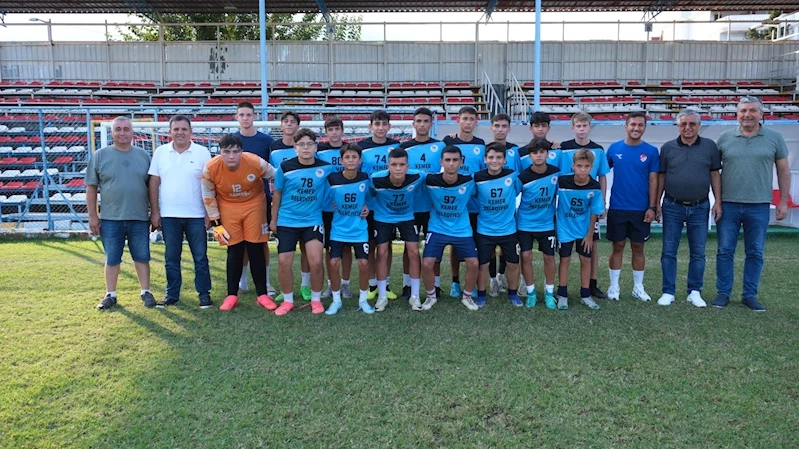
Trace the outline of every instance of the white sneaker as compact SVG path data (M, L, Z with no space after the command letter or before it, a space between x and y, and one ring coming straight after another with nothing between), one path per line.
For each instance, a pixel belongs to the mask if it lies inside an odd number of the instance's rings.
M428 296L423 304L422 303L421 309L427 311L425 310L430 310L437 301L437 298L435 297Z
M422 307L419 296L411 296L409 299L409 303L413 311L418 311L422 310Z
M376 302L374 308L377 312L384 311L388 304L388 299L385 297L379 297Z
M239 285L239 290L243 291L247 291L249 290L248 285L248 280L246 277L242 277L240 280Z
M331 297L332 295L332 290L330 285L328 284L327 288L321 294L320 298L322 299L326 299Z
M499 291L502 292L507 292L508 286L508 284L507 279L505 274L497 274L497 279L499 283Z
M651 297L647 294L642 284L637 284L639 285L635 285L632 292L632 296L635 298L645 302L651 301Z
M494 297L498 296L500 288L500 282L495 278L491 278L490 281L489 296Z
M688 295L687 300L688 302L699 308L704 308L708 306L701 296L701 292L694 290Z
M352 297L352 296L349 284L344 284L342 283L340 287L341 294L342 298L347 299L353 298Z
M663 306L667 306L671 305L674 301L675 299L674 295L664 293L659 299L656 304Z
M618 285L610 285L606 293L608 297L608 300L612 300L619 301L620 299L620 289Z
M479 310L479 306L477 306L474 302L471 296L464 296L461 301L462 304L468 309L474 311Z

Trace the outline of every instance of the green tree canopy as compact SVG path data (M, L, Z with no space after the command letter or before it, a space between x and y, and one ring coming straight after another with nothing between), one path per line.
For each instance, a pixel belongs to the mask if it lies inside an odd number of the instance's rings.
M761 31L752 28L746 32L746 37L751 40L770 40L772 36L771 28ZM769 11L769 18L761 23L765 24L773 19L781 15L783 11L777 10Z

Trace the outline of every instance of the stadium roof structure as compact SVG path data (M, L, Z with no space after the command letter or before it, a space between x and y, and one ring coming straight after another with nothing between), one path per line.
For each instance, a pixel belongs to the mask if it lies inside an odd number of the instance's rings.
M130 13L135 12L147 14L178 13L253 13L259 10L259 0L58 0L0 0L0 12L7 13ZM535 11L535 0L313 0L266 0L267 13L337 12L359 13L368 12L429 12L433 11L452 12L480 11L493 12ZM796 0L590 0L586 1L572 0L542 0L542 10L564 12L629 11L656 12L671 10L679 11L702 10L727 11L786 10L793 11L798 8Z

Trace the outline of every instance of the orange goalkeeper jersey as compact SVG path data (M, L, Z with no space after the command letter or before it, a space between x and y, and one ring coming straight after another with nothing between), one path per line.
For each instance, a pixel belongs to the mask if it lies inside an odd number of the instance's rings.
M264 203L264 184L262 179L273 180L275 175L275 169L267 162L256 155L248 153L242 153L241 163L237 171L230 171L225 164L221 156L216 156L206 163L202 175L203 198L207 213L210 219L218 219L220 215L219 208L234 204L240 206L250 202Z

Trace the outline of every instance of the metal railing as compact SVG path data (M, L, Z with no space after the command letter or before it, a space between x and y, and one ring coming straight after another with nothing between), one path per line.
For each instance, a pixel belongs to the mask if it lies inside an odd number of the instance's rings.
M511 70L510 75L509 91L507 97L507 107L512 119L516 120L525 121L528 119L531 109L531 105L523 88L516 77L516 75Z
M485 70L483 70L481 76L481 89L483 93L487 109L489 112L489 117L492 117L497 114L505 112L505 108L494 86Z

